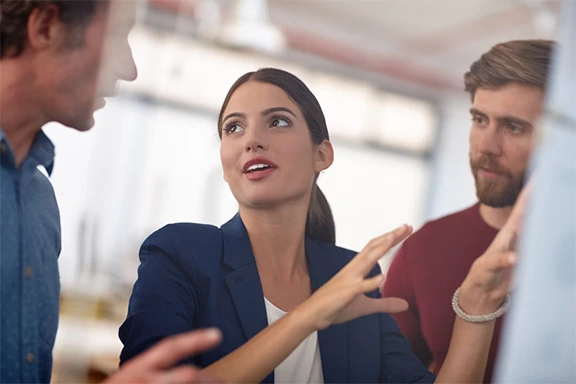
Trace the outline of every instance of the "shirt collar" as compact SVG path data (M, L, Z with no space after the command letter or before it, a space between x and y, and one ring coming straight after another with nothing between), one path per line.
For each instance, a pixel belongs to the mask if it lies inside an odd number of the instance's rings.
M53 169L54 163L55 152L53 144L46 134L41 130L35 138L33 142L27 157L33 159L38 164L44 167L49 175L51 175ZM12 150L5 137L5 134L0 127L0 143L11 152Z

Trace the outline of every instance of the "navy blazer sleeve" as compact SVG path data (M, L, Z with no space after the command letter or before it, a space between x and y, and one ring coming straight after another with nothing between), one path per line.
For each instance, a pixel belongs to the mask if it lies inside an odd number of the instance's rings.
M435 380L435 375L424 366L411 350L408 340L401 332L397 324L390 314L379 314L381 349L382 358L381 369L381 380L386 383L433 383ZM370 275L375 275L381 272L379 266L376 273L374 270ZM380 292L375 292L374 297L381 297Z
M200 249L208 249L206 243L212 243L212 248L220 246L221 242L216 236L220 236L217 227L187 223L185 224L174 224L163 227L148 237L141 247L139 255L141 264L138 269L138 278L134 286L130 300L127 318L120 328L119 336L124 346L120 358L120 365L134 357L166 337L194 329L194 321L199 297L194 252ZM186 363L194 363L194 358L189 358Z
M411 350L407 340L401 333L394 319L388 314L380 314L382 356L381 375L383 382L390 383L433 383L435 380L435 375L426 368L418 359Z

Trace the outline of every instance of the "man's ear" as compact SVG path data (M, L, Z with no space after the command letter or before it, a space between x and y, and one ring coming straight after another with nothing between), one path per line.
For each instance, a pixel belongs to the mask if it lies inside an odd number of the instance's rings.
M27 26L27 47L35 51L40 51L56 49L60 47L66 36L67 29L60 19L58 9L53 3L49 3L44 6L33 9L28 19Z

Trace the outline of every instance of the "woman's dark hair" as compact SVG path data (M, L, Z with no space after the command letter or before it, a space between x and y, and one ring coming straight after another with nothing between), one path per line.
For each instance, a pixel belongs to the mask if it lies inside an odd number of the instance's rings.
M306 121L313 144L319 145L325 140L329 140L329 135L324 115L318 101L309 89L300 79L288 72L274 68L263 68L256 71L247 73L242 76L233 84L228 93L221 108L218 120L218 132L221 139L222 135L222 122L223 114L233 94L240 86L249 81L254 81L272 84L282 89L299 107ZM335 224L330 206L326 198L315 182L313 189L306 221L306 235L317 241L335 243Z

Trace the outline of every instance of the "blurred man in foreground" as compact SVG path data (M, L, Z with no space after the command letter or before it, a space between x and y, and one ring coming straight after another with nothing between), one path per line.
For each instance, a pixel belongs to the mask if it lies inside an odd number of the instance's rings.
M105 105L104 97L113 96L118 80L131 81L136 80L137 72L128 41L128 35L135 21L137 1L88 0L3 0L0 4L1 53L0 58L0 189L1 193L0 256L1 311L0 316L0 383L50 383L52 367L52 352L58 325L60 290L58 264L61 242L59 210L51 183L43 172L50 175L54 164L54 147L41 128L46 124L54 121L80 131L89 130L94 125L93 112ZM214 381L202 375L193 366L172 368L175 363L191 355L213 347L219 342L220 334L215 329L191 333L167 340L136 359L110 378L108 382L168 382L172 383Z

